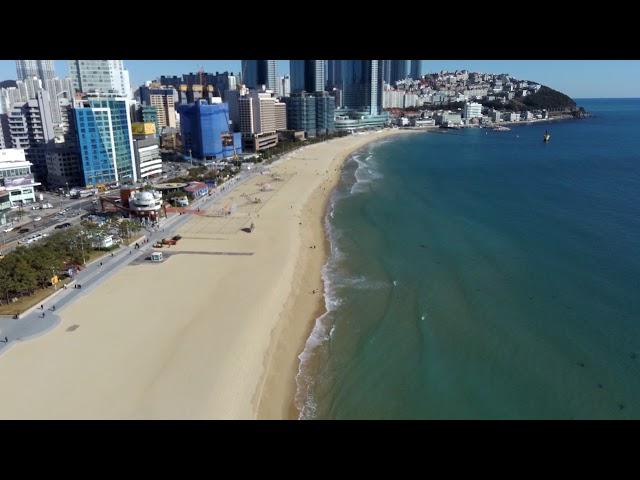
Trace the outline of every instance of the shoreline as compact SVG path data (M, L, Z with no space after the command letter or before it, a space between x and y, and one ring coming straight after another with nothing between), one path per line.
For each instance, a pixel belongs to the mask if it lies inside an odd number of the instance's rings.
M334 157L329 169L329 174L310 196L303 208L306 214L303 223L307 225L301 233L302 238L296 266L297 279L292 283L300 285L298 289L290 295L282 312L276 329L272 334L272 342L265 360L265 372L256 394L256 419L280 419L297 420L300 415L295 403L300 362L299 356L304 350L319 317L326 313L324 282L322 278L322 270L328 260L330 252L330 244L325 225L325 221L332 195L341 177L345 163L354 153L379 140L411 133L425 133L425 130L405 130L393 129L369 135ZM319 293L311 304L306 300L313 290ZM309 255L308 244L315 245L314 255Z
M348 136L303 147L266 167L272 172L250 178L200 213L185 220L177 229L183 240L167 252L172 254L161 264L142 263L124 266L59 311L60 323L44 336L15 345L0 358L0 371L4 390L12 394L0 397L0 419L213 419L298 418L293 408L299 355L324 305L321 271L328 251L324 220L331 192L339 179L345 159L368 143L403 133L387 130L360 136ZM248 233L242 229L255 222L255 231Z

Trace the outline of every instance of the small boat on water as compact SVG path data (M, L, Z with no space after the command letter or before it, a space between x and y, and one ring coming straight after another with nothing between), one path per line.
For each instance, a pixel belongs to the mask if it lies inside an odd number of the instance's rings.
M511 129L509 127L501 126L497 126L491 129L494 131L510 131Z
M548 143L550 140L550 135L546 130L543 138L544 142L544 143Z

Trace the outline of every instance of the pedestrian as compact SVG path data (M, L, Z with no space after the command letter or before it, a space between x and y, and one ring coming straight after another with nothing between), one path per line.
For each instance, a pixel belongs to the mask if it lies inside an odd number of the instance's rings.
M56 308L54 304L52 307L53 312L54 311L55 311Z
M131 249L129 253L131 256L132 252Z
M42 304L41 305L41 310L45 309L44 308Z
M101 263L100 261L100 267L104 266L103 265L102 261Z

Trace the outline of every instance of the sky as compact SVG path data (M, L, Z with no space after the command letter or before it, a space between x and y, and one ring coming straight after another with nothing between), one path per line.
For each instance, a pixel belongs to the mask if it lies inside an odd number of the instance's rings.
M519 79L535 81L562 92L573 98L597 98L640 97L640 61L634 60L617 61L601 60L582 60L578 61L552 60L423 60L423 73L431 73L446 70L464 69L487 73L507 73ZM154 79L164 74L168 75L197 72L202 65L206 72L225 71L239 72L240 68L240 60L125 60L125 67L129 70L131 82L134 89L145 81ZM11 60L0 60L0 80L16 79L15 62ZM68 74L67 60L55 60L56 71L61 78ZM277 60L278 76L289 74L289 60Z

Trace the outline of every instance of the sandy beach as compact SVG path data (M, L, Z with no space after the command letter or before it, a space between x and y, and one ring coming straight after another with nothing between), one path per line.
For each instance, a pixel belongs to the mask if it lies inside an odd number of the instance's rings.
M411 131L391 130L364 135L354 135L309 146L289 154L270 167L271 175L258 175L237 187L227 198L209 208L204 215L196 215L176 231L184 238L165 252L169 257L161 264L142 263L125 267L60 312L61 324L54 330L36 339L17 344L0 357L0 376L3 393L0 397L0 419L271 419L298 418L293 403L298 357L316 319L324 310L321 269L326 259L327 247L323 222L327 200L339 177L342 164L349 154L371 141ZM241 230L255 224L252 234ZM225 206L232 214L220 215Z

